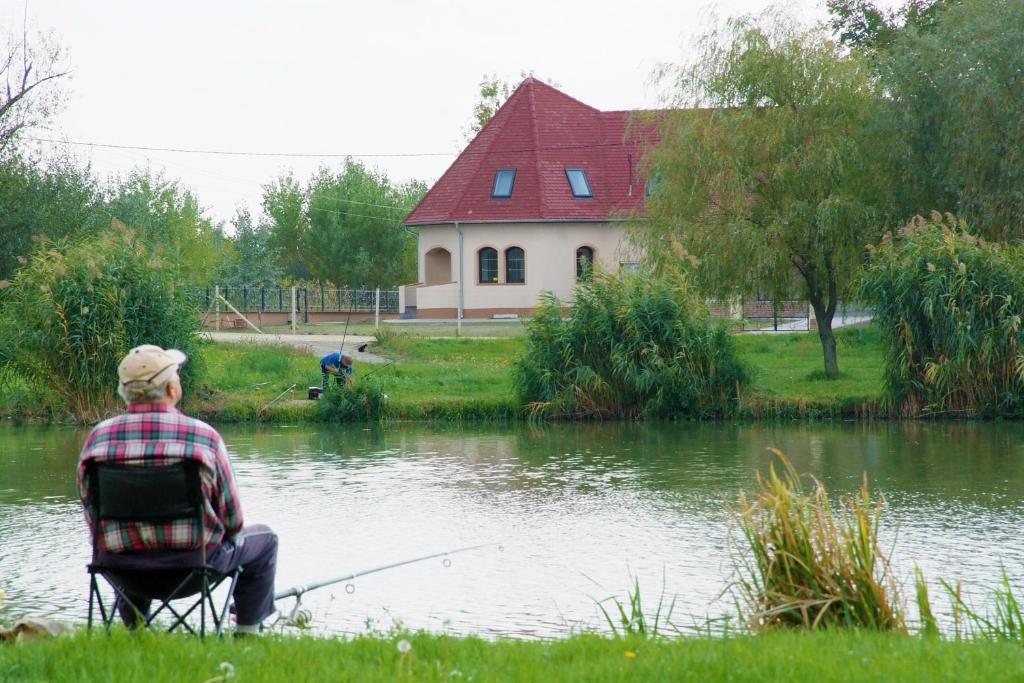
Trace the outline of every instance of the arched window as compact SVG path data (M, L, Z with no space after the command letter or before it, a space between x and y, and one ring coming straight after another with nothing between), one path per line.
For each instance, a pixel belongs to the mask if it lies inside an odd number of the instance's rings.
M576 278L578 282L590 281L592 276L594 259L594 249L585 245L576 249Z
M510 247L505 252L506 283L525 283L525 254L523 249L518 247Z
M486 247L478 250L479 266L479 283L497 283L498 279L498 261L497 252L494 248Z

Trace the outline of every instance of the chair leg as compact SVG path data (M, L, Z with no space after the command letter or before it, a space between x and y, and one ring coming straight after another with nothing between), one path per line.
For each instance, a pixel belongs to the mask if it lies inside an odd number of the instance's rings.
M89 598L88 609L87 630L91 631L93 623L94 605L94 600L96 596L96 580L94 574L90 573L90 579Z
M224 622L227 617L241 569L239 568L232 573L227 595L219 616L216 621L217 635L220 636L223 634L224 626ZM213 605L211 596L211 608Z
M200 638L205 638L206 601L210 593L207 570L204 567L202 574L202 592L200 598Z

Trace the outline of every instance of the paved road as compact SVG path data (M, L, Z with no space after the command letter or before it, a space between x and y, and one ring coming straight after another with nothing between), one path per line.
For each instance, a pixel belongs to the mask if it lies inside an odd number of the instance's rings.
M342 340L342 335L307 334L258 334L251 332L208 332L202 333L217 343L243 343L281 344L304 348L314 355L319 357L338 350ZM350 354L358 362L383 363L389 360L370 352L359 353L357 347L365 343L373 343L376 337L370 336L348 335L344 340L344 351Z

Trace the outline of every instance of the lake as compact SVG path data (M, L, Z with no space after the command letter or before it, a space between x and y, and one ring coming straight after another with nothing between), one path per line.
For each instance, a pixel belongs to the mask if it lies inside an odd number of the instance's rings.
M442 428L416 425L236 427L222 429L233 459L247 522L270 524L281 536L277 589L479 543L496 544L479 550L405 566L310 593L304 599L318 633L353 633L403 627L491 637L556 637L605 626L597 602L611 596L624 597L636 579L652 611L661 593L677 597L672 621L683 630L734 610L727 590L742 543L727 510L770 462L769 445L787 453L799 471L819 477L833 493L854 492L866 471L873 489L885 496L884 541L909 597L915 563L931 581L963 579L979 600L998 579L1003 565L1016 588L1024 582L1024 424L876 423L783 424L619 424ZM0 426L0 592L0 623L31 613L80 623L85 617L90 546L72 476L85 431L64 428ZM935 588L932 599L944 609L948 603Z

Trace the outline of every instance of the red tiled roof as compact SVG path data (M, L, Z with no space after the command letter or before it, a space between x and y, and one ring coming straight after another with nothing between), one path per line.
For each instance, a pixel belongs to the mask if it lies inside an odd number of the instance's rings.
M502 221L559 221L604 220L642 208L645 184L638 172L643 146L657 141L655 126L636 127L625 140L630 115L628 111L601 112L532 77L524 80L407 217L404 223L414 225L460 222ZM511 199L491 199L491 193L496 170L503 168L517 169ZM594 198L573 198L564 169L584 169Z

